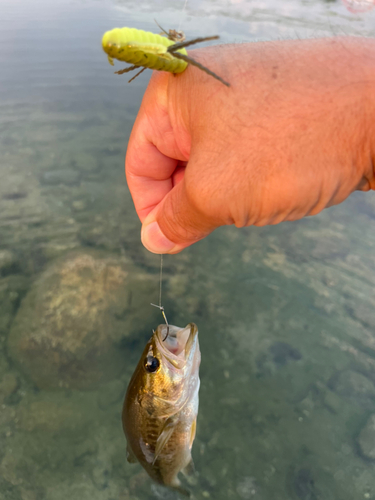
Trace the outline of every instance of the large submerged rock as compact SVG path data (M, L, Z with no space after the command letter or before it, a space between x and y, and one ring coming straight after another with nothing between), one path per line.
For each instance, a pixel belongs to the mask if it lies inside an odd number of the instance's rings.
M35 283L22 302L10 332L8 343L9 352L14 361L32 380L40 388L92 388L98 383L106 382L119 375L126 363L127 338L155 325L158 317L157 310L149 306L157 287L157 277L150 276L136 268L124 258L104 255L99 252L82 252L71 254L51 265Z

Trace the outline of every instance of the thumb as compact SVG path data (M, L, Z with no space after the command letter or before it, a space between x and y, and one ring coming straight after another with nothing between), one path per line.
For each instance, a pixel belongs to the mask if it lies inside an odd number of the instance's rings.
M197 207L192 198L187 192L185 178L172 188L160 203L149 213L143 223L141 233L141 239L144 246L153 253L162 254L166 253L170 254L177 253L208 235L220 224Z

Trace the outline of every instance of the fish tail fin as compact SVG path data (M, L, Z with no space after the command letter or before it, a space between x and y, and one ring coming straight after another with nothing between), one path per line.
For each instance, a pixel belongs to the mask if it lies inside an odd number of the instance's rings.
M191 492L187 489L182 486L180 481L176 476L175 478L171 483L169 486L180 493L182 495L188 498L191 496Z

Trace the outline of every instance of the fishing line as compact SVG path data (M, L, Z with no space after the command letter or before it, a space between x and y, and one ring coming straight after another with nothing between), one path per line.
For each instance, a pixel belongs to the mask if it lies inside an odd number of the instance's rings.
M163 254L161 254L160 257L160 267L159 290L159 303L158 305L151 303L151 305L158 308L161 312L165 321L167 328L167 332L165 338L164 337L163 342L166 340L169 334L169 325L165 312L164 308L162 305L162 289L163 267ZM185 12L188 1L189 0L185 0L184 3L183 8L181 13L179 26L177 31L180 32L181 30L182 19L183 15ZM166 33L164 29L160 27L160 26L155 19L156 24Z
M160 267L159 288L159 305L158 305L151 303L151 305L158 308L161 312L165 321L167 328L167 333L163 341L164 342L167 338L169 334L169 325L165 312L164 308L162 305L162 287L163 267L163 254L161 254L160 257Z
M181 31L182 17L185 11L188 0L185 0L183 8L181 14L179 26L177 31Z

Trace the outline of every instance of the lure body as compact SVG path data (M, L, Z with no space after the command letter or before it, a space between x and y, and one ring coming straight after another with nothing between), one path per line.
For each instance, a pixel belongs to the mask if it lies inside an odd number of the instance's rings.
M173 56L173 54L167 51L168 47L175 44L174 41L160 35L133 28L116 28L106 32L103 37L102 42L103 50L107 53L110 64L113 64L113 59L117 59L137 66L141 66L155 70L166 71L173 73L180 73L184 71L188 64L184 61ZM177 51L186 56L188 52L183 48Z

